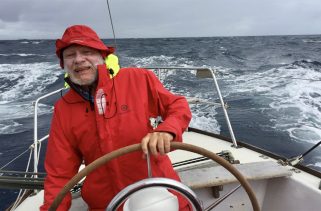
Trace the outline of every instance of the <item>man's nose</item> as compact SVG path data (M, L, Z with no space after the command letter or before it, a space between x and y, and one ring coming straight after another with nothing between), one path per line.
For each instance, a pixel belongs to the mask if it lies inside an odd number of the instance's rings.
M75 55L75 62L78 63L85 61L84 60L84 55L79 52L78 51Z

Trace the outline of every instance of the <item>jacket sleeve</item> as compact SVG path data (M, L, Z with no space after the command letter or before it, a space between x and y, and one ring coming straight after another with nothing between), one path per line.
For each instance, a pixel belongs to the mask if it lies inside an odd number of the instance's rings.
M44 204L40 208L41 211L48 210L56 196L68 181L77 173L82 160L80 154L66 137L63 130L61 126L61 121L59 118L59 113L55 106L49 137L45 161L45 169L47 173L44 185ZM69 193L63 200L57 210L62 211L69 210L71 203L71 194Z
M175 95L167 90L158 79L152 71L148 71L149 82L151 87L152 93L152 99L154 102L149 103L155 107L149 109L156 111L156 114L161 116L163 121L154 131L163 132L167 132L171 133L175 136L174 141L182 141L182 134L188 126L192 116L189 106L185 98L182 96Z

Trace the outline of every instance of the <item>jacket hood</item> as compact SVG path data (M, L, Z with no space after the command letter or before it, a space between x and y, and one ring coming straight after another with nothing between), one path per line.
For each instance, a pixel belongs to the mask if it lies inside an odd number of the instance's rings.
M74 25L72 26L67 28L64 33L61 39L57 39L56 42L56 54L57 56L60 60L60 65L63 69L64 67L62 53L64 49L71 45L76 44L93 48L99 50L104 58L108 55L114 52L114 48L112 47L107 47L103 42L98 36L95 31L90 28L90 27L83 25Z

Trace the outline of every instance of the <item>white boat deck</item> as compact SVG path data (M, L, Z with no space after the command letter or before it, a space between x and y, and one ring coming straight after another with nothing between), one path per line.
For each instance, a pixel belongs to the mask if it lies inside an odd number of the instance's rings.
M191 168L184 170L179 170L179 175L183 183L190 187L194 189L217 186L237 182L237 179L222 166L212 166L202 167L196 164L195 168ZM241 172L244 177L249 180L261 180L282 177L291 176L292 172L285 167L278 164L272 161L263 161L261 162L257 162L242 164L235 164L236 169ZM261 170L264 169L264 171Z
M304 172L300 171L292 171L293 167L283 166L277 164L276 160L245 148L237 148L231 147L231 143L208 136L193 132L186 132L183 136L185 142L205 148L213 152L218 153L224 150L229 150L235 159L240 161L241 164L234 164L249 180L257 196L260 205L263 211L302 211L308 210L311 211L319 211L321 206L321 190L319 190L320 179ZM203 161L203 163L192 164L188 167L183 167L177 168L182 180L182 182L192 187L200 199L205 208L218 199L213 196L213 187L222 185L224 188L219 192L221 196L227 193L238 185L235 178L228 172L221 167L216 165L211 161ZM251 210L250 202L246 193L242 190L238 190L216 208L219 210ZM42 204L43 198L43 191L40 191L37 195L27 198L16 210L20 211L31 210L36 210ZM169 154L173 163L188 159L200 157L201 156L194 153L179 150L175 150ZM81 198L73 199L72 208L69 210L87 210L86 205ZM196 169L191 166L198 165Z
M219 153L219 152L227 150L231 152L235 160L239 160L241 164L257 162L271 161L276 162L278 161L274 159L262 154L249 149L243 147L239 148L232 147L232 143L216 138L201 134L193 132L185 132L183 135L184 143L192 144L206 149L215 153ZM295 168L290 166L286 166L287 169L293 172L292 178L295 179L305 181L306 185L307 185L314 189L318 189L320 184L320 179L312 175L306 173ZM194 153L180 150L175 150L175 151L168 153L173 163L182 161L187 159L196 158L200 156Z
M249 180L261 206L261 211L320 211L321 205L321 191L319 188L320 182L320 178L314 176L290 166L281 166L276 160L246 148L238 148L232 147L232 143L205 135L193 132L188 132L183 135L185 143L196 145L216 153L227 150L231 152L235 160L239 160L241 164L234 164L244 175ZM208 206L216 200L213 197L213 187L223 185L224 189L220 193L221 196L227 193L233 189L239 184L231 174L219 166L202 168L184 172L184 167L177 171L183 170L180 174L182 181L188 185L195 186L194 190L201 199L204 207ZM237 190L228 199L217 206L217 210L252 210L249 199L244 191ZM173 162L176 162L200 156L193 153L177 150L170 153L170 156Z

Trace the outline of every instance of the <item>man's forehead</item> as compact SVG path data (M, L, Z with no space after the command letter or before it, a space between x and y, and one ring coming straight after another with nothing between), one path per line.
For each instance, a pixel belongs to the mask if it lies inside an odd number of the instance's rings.
M64 53L66 51L83 50L87 50L98 51L98 50L93 48L77 44L73 44L69 46L64 49Z

